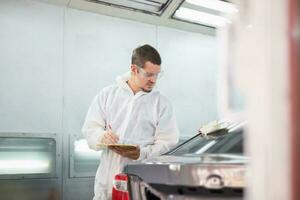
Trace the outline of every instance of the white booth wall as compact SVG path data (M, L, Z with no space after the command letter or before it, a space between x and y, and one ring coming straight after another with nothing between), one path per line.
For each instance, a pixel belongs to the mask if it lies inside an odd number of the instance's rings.
M31 1L7 1L0 1L0 90L1 94L0 103L0 113L1 117L0 126L0 131L55 132L79 132L89 104L94 95L100 91L104 86L114 83L116 76L125 72L129 69L131 52L137 46L147 43L157 48L162 57L162 67L165 73L158 85L162 92L170 98L174 105L182 135L189 135L194 134L196 129L202 124L218 117L216 85L218 73L217 60L217 42L215 37L121 19L77 10Z

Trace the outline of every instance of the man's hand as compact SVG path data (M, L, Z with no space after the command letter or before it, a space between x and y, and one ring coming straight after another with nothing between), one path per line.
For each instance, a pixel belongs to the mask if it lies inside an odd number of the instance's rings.
M137 160L140 156L140 150L139 146L136 146L136 148L128 148L130 149L115 146L112 146L108 148L110 149L116 153L124 157L125 157L129 158L133 160Z
M100 143L107 144L113 144L117 143L119 139L118 135L117 135L113 133L112 132L110 125L109 125L107 130L105 134L103 136L100 142Z

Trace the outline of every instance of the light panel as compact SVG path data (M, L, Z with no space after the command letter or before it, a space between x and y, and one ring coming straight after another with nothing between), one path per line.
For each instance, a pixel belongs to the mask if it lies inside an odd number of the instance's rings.
M11 137L0 137L0 174L0 178L4 178L6 176L21 175L26 177L39 174L41 176L52 176L55 174L56 166L56 141L52 138L39 138L23 135L20 137L13 137L13 133Z
M71 153L70 160L70 176L71 178L78 177L94 177L94 176L99 165L101 161L101 156L104 150L102 150L96 151L89 148L88 144L86 139L82 138L80 137L82 136L72 136L70 140L71 144L74 144L69 146L72 148L70 149Z
M218 0L186 0L187 3L202 7L208 8L209 9L218 11L224 13L237 13L238 11L238 10L234 5L234 4Z
M228 23L231 23L231 21L223 17L195 10L188 8L180 7L176 12L174 16L175 18L191 22L202 24L215 27L219 27L223 26Z
M94 159L99 160L101 156L102 152L103 151L96 151L89 148L87 143L86 139L80 139L74 142L74 150L75 156L80 157L84 159Z
M50 173L51 171L51 166L49 160L29 160L31 159L26 160L22 159L24 160L0 160L0 174L29 174L46 173Z

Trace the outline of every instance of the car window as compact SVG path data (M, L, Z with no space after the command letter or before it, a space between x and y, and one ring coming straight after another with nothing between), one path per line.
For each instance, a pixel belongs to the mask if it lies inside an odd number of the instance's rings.
M229 133L227 129L222 129L224 130L220 130L213 133L208 136L202 136L200 135L191 139L182 145L169 152L168 154L173 155L197 154L207 153L218 154L243 154L243 134L242 129L237 130L230 132Z

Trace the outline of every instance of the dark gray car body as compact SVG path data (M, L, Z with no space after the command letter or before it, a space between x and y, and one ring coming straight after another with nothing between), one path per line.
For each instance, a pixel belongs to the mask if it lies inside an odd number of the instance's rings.
M246 167L248 160L243 154L243 134L242 127L236 124L227 128L218 129L213 131L208 135L199 134L183 143L164 155L139 162L130 163L124 167L123 172L127 174L129 178L129 183L128 188L131 200L162 199L191 200L198 199L207 200L230 199L239 200L243 199L243 192L245 187Z

